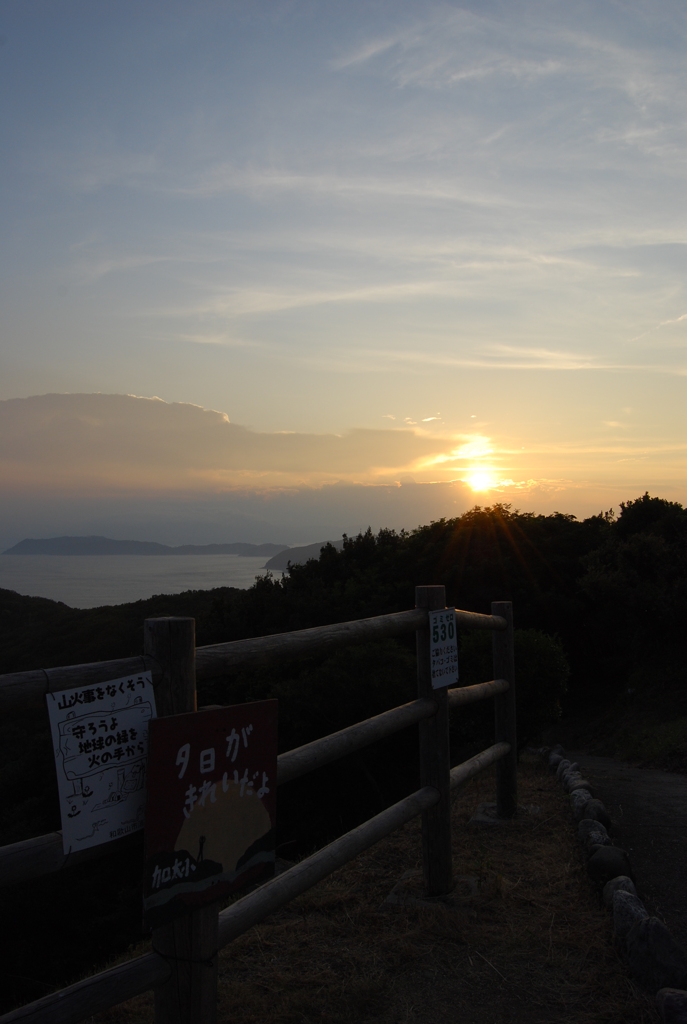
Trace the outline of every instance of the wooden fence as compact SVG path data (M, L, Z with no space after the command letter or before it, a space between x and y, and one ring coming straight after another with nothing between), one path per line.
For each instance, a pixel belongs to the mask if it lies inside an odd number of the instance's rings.
M218 950L414 817L422 814L422 845L425 892L437 898L452 890L450 792L492 764L497 766L497 814L509 818L517 812L517 766L512 603L493 602L491 616L456 610L456 627L490 629L493 637L493 680L474 686L435 690L431 685L428 612L446 607L444 586L416 587L416 608L410 611L195 649L195 621L191 618L146 619L143 657L0 676L0 712L42 703L46 693L105 682L113 678L146 670L152 671L158 717L196 710L196 680L219 679L235 668L329 651L343 645L416 632L418 699L278 756L278 786L415 723L419 723L421 788L219 912L217 902L153 930L151 953L95 975L0 1017L0 1023L73 1024L153 988L156 1024L213 1024L216 1018ZM34 878L107 854L132 839L120 840L65 857L59 832L0 848L0 886ZM495 700L495 744L464 763L450 768L449 709L494 696Z

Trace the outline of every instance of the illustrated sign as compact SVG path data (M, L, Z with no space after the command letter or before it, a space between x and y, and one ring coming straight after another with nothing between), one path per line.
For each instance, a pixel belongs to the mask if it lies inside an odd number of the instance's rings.
M62 824L63 847L65 854L101 844L143 829L145 805L145 783L148 728L156 713L151 673L145 672L92 686L46 694L54 750Z
M429 611L431 680L433 688L438 689L458 684L459 675L458 670L458 650L454 608L447 608L437 611Z
M153 928L190 910L223 897L246 884L273 875L275 850L277 743L277 700L268 700L158 719L151 723L145 833L144 912L146 924Z

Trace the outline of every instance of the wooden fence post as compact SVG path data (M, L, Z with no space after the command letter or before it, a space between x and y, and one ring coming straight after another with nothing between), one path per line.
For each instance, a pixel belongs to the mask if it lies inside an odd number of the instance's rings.
M167 959L172 971L169 981L155 990L155 1024L214 1024L216 1019L217 987L218 904L215 902L153 930L152 939L153 948ZM195 619L182 617L148 618L144 623L144 653L154 658L162 671L162 677L155 690L157 717L196 711L195 640Z
M421 787L432 786L439 791L440 801L422 814L422 840L424 883L427 896L447 895L453 887L451 837L450 764L448 697L446 689L433 690L431 679L429 625L416 632L418 698L430 698L437 703L436 715L419 722ZM420 586L415 589L416 607L430 610L443 609L445 605L445 586Z
M494 630L492 634L493 656L493 671L495 679L502 678L509 682L509 689L495 697L495 743L504 742L511 744L511 751L497 762L496 768L497 782L497 817L508 818L515 816L518 808L517 783L517 744L513 622L512 603L508 601L491 603L491 614L506 618L507 626L505 630Z

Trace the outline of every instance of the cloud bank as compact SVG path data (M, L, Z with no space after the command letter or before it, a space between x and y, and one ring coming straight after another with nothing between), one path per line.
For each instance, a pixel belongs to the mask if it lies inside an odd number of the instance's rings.
M368 527L413 528L432 519L459 514L472 504L470 488L445 468L475 458L474 441L430 436L413 429L355 430L345 434L259 433L230 422L226 414L195 406L127 395L53 394L0 402L0 497L3 513L0 525L0 545L3 549L26 536L102 533L120 538L152 539L170 543L240 540L256 542L274 540L294 544L355 533Z
M355 429L341 435L288 432L257 432L231 422L226 414L186 403L166 403L160 399L123 395L53 394L0 402L0 470L5 488L72 489L93 493L104 490L155 492L162 490L184 490L218 492L248 487L252 490L321 486L325 484L397 484L410 478L427 482L447 480L447 467L466 466L481 448L475 436L453 437L434 436L415 429Z
M410 529L434 519L459 515L472 505L505 501L525 510L592 514L641 493L645 488L682 501L687 447L681 439L649 440L638 435L628 407L581 440L544 437L523 445L485 434L483 424L464 434L451 435L437 416L426 417L427 423L384 429L356 429L345 433L259 432L231 422L227 414L189 404L118 394L51 394L0 402L0 544L3 548L27 536L98 533L125 539L150 539L174 544L236 541L302 543L385 527Z

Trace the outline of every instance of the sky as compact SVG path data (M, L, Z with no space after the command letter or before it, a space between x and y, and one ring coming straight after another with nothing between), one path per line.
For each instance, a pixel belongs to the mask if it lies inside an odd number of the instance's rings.
M207 509L240 507L253 533L281 524L302 542L365 524L407 526L499 500L530 511L592 514L645 492L687 502L687 203L687 9L683 2L444 3L418 2L206 2L3 0L0 10L0 205L0 396L6 433L3 493L16 511L0 530L12 538L41 494L34 530L85 528L75 511L91 501L90 529L105 523L102 501L159 512L161 491L194 505L210 533L231 528ZM97 395L156 399L157 431L196 408L226 425L210 466L194 445L168 464L163 487L152 446L147 465L131 453L114 467L106 445L84 457L82 444L63 435L68 473L54 480L37 454L21 454L28 419L13 400L56 394ZM133 418L142 431L153 430L144 400ZM41 409L64 422L65 410L46 399Z

